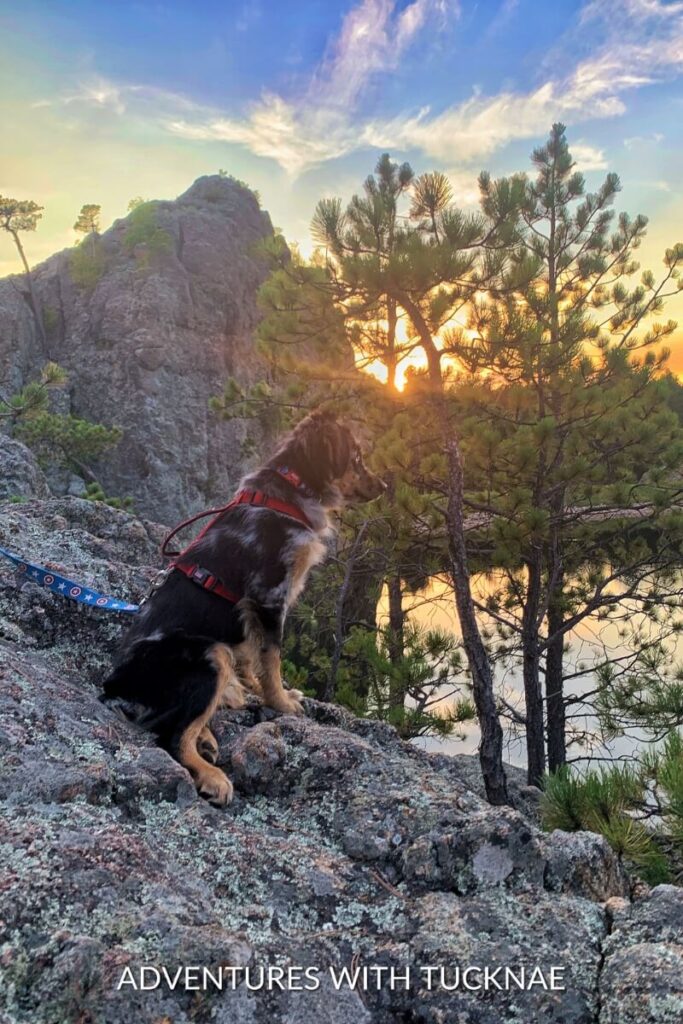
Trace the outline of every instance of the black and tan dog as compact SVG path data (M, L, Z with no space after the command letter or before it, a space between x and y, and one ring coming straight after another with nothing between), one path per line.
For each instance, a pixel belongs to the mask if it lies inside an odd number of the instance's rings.
M364 464L360 448L349 429L327 413L316 412L302 421L265 465L243 480L239 494L177 559L162 585L154 591L126 636L104 687L104 701L124 700L138 722L157 735L160 744L192 773L199 793L219 806L231 800L232 784L216 766L217 744L208 726L219 705L242 707L246 686L260 694L267 705L285 713L302 714L299 692L284 690L280 670L280 652L285 615L302 590L309 570L323 559L332 527L329 513L349 502L373 500L385 486Z

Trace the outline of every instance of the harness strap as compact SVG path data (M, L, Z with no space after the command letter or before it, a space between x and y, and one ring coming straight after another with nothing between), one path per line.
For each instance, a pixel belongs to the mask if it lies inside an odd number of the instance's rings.
M315 529L301 508L294 504L266 495L262 491L245 489L237 494L226 506L206 510L186 519L177 525L166 535L161 548L162 557L178 558L183 555L210 530L219 516L234 507L243 504L267 508L296 520L310 530ZM210 516L214 517L209 523L204 526L197 536L182 552L178 550L168 550L169 543L178 533L191 524Z
M243 489L228 504L222 507L206 510L183 521L172 529L164 539L161 550L162 556L174 559L169 568L178 570L194 583L234 604L241 600L241 595L225 586L219 578L197 563L182 564L177 560L185 557L205 534L210 530L221 515L231 509L240 505L246 505L265 508L296 520L310 530L315 529L301 508L295 504L272 497L259 490ZM200 531L195 539L182 551L169 551L168 546L173 537L186 527L209 516L213 517ZM276 471L295 486L299 486L301 481L297 474L284 467Z
M168 551L168 543L181 531L188 526L199 520L213 515L215 519L201 530L196 539L199 540L208 530L218 516L229 509L235 503L234 500L224 506L206 510L184 520L175 526L166 536L161 547L161 553L162 557L176 557L180 555L181 551Z
M300 507L291 503L269 496L258 490L253 491L243 490L234 500L234 504L247 504L258 507L264 507L295 519L311 530L314 529L308 518Z
M207 570L196 564L183 565L179 564L175 564L171 567L181 572L189 579L204 589L217 595L234 604L240 600L240 595L224 586L220 579Z

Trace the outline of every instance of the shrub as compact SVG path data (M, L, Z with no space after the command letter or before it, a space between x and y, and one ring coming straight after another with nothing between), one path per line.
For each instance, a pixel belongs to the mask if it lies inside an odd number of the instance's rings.
M44 410L35 414L21 418L15 428L15 436L34 451L42 465L57 464L78 470L83 462L100 457L104 452L119 443L123 432L117 427L111 428L69 415L57 415Z
M134 502L132 497L128 496L123 498L107 496L102 486L99 482L92 482L86 486L86 490L82 497L88 500L96 501L100 501L112 507L119 509L132 510Z
M92 240L85 240L85 243L78 243L70 255L69 262L69 269L73 283L87 291L92 291L105 273L107 266L107 260L103 248L97 239L93 245Z
M134 207L128 217L128 224L123 241L124 246L131 252L143 246L145 251L136 253L136 257L141 266L148 267L154 259L170 249L172 242L169 232L159 226L157 219L157 204L153 202L144 202Z
M556 829L567 831L587 830L603 835L621 859L631 864L640 876L651 884L669 881L677 874L679 867L683 819L679 802L683 793L683 742L678 734L672 734L659 753L646 757L636 769L614 766L577 775L566 766L545 778L541 809L543 825L549 831Z

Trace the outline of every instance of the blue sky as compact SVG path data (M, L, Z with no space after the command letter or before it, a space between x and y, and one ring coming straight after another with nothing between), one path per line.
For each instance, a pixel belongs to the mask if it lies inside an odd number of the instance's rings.
M555 119L565 121L575 156L591 187L609 170L618 171L625 186L618 206L649 215L652 229L642 259L655 268L665 246L683 238L683 0L552 0L346 0L148 2L75 0L0 0L0 115L4 127L0 169L0 193L35 198L47 208L39 230L28 246L34 262L75 240L71 227L82 202L101 202L105 224L124 214L130 197L168 198L184 190L198 175L224 168L258 189L276 224L309 251L308 223L320 195L352 195L384 149L419 171L439 167L451 176L460 203L476 202L476 175L484 167L497 174L528 168L528 155ZM17 268L9 239L0 239L0 274Z

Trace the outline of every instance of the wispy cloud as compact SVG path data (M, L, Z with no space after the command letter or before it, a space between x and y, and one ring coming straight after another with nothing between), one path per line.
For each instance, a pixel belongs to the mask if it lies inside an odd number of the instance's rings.
M144 108L158 112L166 111L173 112L200 113L205 109L181 94L146 85L127 84L115 83L97 74L79 80L77 84L64 93L32 103L33 108L66 107L86 107L121 115Z
M401 150L416 150L451 168L474 164L513 140L542 136L554 119L576 124L623 114L630 91L675 76L683 70L683 0L623 0L615 20L613 0L590 0L579 13L578 28L598 39L595 50L559 76L548 75L527 92L506 90L494 95L474 94L437 112L429 107L388 118L364 117L362 107L366 87L374 77L395 73L408 51L422 41L424 30L454 20L461 10L456 0L413 0L401 9L395 0L362 0L346 14L340 29L299 95L286 97L274 91L266 92L243 114L201 107L177 96L137 86L117 86L102 80L90 83L61 100L66 104L87 103L117 113L141 108L168 132L189 139L240 144L256 155L276 161L291 177L364 146ZM604 152L581 142L573 148L584 170L604 168ZM514 9L513 0L503 6Z
M620 0L617 23L616 32L620 31L624 17L641 24L653 20L666 20L683 12L683 2L668 0ZM586 24L594 20L607 20L614 23L616 10L613 0L589 0L582 9L580 17L581 24Z
M647 145L657 145L664 140L664 134L657 132L646 135L637 135L624 138L623 145L628 149L640 148Z
M32 104L36 109L45 107L81 105L109 108L117 114L124 114L127 108L126 99L138 91L138 87L117 85L99 76L80 82L70 91L55 97L39 100Z
M339 35L332 43L302 95L293 100L266 91L242 119L221 115L190 119L171 119L166 123L169 131L187 138L241 143L259 156L272 158L293 176L308 168L353 150L358 144L357 104L364 88L373 76L394 71L405 53L428 23L457 16L460 6L452 0L415 0L399 11L394 0L363 0L344 17Z
M399 14L390 0L366 0L348 14L339 36L325 61L313 76L309 91L300 101L292 102L274 94L265 95L245 118L174 119L168 123L169 130L191 138L216 139L242 143L258 155L272 158L292 174L365 145L405 150L416 149L446 164L457 165L483 159L510 141L541 135L554 119L575 123L624 114L626 93L683 70L683 3L664 3L659 0L625 0L615 27L613 5L605 0L593 0L582 9L581 23L592 22L604 39L596 51L561 78L549 78L528 92L505 91L493 96L476 95L436 113L430 108L384 120L362 120L356 104L370 75L391 71L429 18L454 12L445 5L416 0ZM584 149L581 162L586 170L605 167L602 154Z
M683 70L683 4L663 4L655 0L627 0L628 7L635 11L632 22L622 16L618 32L608 24L606 41L592 56L581 61L563 79L547 80L528 93L506 91L494 96L477 95L436 115L426 108L411 118L398 117L389 122L366 125L364 137L376 145L418 149L440 160L466 162L485 157L512 140L533 137L545 132L551 122L558 119L576 123L623 114L626 110L624 94L633 89L653 83ZM598 0L590 5L590 18L608 17L607 5ZM648 31L643 30L643 21L647 21Z

